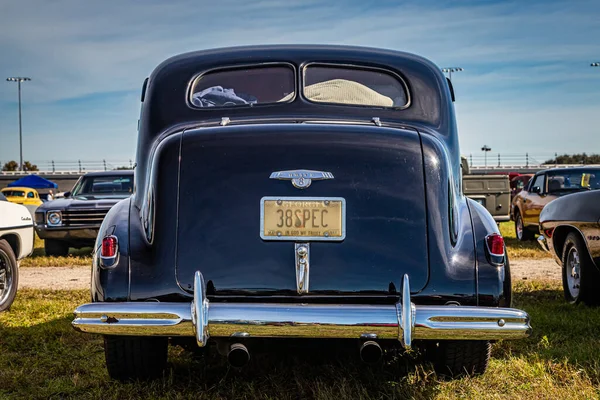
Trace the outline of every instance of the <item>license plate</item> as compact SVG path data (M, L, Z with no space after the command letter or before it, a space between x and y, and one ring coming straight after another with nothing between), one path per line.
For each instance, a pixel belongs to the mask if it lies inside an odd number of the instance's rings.
M345 199L336 197L326 198L300 197L262 197L261 202L261 208L260 235L263 240L293 240L338 241L344 240L345 236L346 208Z

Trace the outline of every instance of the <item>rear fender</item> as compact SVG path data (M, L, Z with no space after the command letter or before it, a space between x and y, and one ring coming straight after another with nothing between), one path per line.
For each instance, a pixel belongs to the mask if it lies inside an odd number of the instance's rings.
M469 199L468 204L471 215L474 233L477 265L478 305L482 306L505 307L511 307L511 296L512 292L508 259L508 255L505 255L505 264L501 266L496 266L490 263L487 256L485 239L487 235L494 233L500 233L496 222L486 209L478 203Z
M127 198L114 205L109 211L101 224L97 238L94 247L92 266L91 292L92 302L111 301L127 301L129 298L129 216L130 212L131 198ZM102 266L100 260L99 253L103 237L115 235L118 241L118 257L115 264L109 267Z

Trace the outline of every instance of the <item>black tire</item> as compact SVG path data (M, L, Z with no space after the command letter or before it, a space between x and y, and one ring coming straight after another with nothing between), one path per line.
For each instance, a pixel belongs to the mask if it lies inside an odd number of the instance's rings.
M69 251L69 243L64 241L53 239L45 239L44 244L46 256L67 256Z
M491 345L490 341L452 340L441 341L434 351L433 358L435 371L440 375L451 377L458 377L466 375L479 375L485 373L490 358L491 350Z
M594 306L600 304L600 293L598 293L600 279L600 275L591 258L587 248L581 237L578 233L572 232L567 235L563 248L562 257L562 277L564 294L565 298L569 303L574 304L583 303ZM573 263L576 257L579 263Z
M15 254L8 242L0 239L0 312L7 310L10 308L15 298L18 286L18 266Z
M530 230L524 225L520 212L517 210L515 213L515 230L516 238L520 241L530 241L535 239L535 233Z
M121 381L142 380L146 380L155 379L161 377L166 367L168 352L168 338L164 337L115 336L104 336L104 344L106 364L110 378Z

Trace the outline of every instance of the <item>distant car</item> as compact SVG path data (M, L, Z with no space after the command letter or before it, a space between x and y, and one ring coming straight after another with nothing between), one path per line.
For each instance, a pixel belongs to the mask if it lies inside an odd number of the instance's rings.
M595 190L569 195L556 200L544 207L540 215L540 235L538 239L543 248L549 251L562 268L563 288L566 300L572 303L584 302L589 305L600 305L600 190Z
M94 248L90 303L77 307L72 325L80 331L104 335L105 360L110 378L124 380L162 376L167 361L169 338L184 345L222 353L235 368L245 365L255 349L288 339L342 343L355 349L365 363L379 362L384 350L423 346L439 372L447 375L480 374L487 368L492 340L525 338L532 332L527 312L511 308L510 265L497 224L484 207L462 195L458 137L449 83L436 65L418 56L394 51L335 46L263 46L212 50L180 55L162 63L144 83L139 127L135 194L112 207L102 224Z
M66 256L70 247L78 248L92 246L95 240L100 226L106 214L117 202L128 197L132 194L134 181L134 172L127 170L88 173L79 179L74 186L72 192L66 192L64 198L57 199L46 202L35 211L35 228L39 237L45 240L45 251L48 256Z
M18 204L25 205L40 206L43 202L37 190L31 188L25 187L8 187L1 190L2 194L6 197L9 202L12 202Z
M3 200L1 195L0 200L0 311L8 310L13 302L17 291L18 283L18 261L23 258L33 253L34 238L32 217L29 211L26 207Z
M463 191L466 196L484 206L492 216L497 223L510 221L510 191L508 175L492 174L473 174L473 175L463 175Z
M542 210L547 204L560 197L582 191L600 189L600 167L574 167L572 168L555 168L538 172L530 180L523 190L514 197L511 209L511 216L515 224L515 231L517 239L521 241L533 240L539 229L539 217Z
M526 187L530 180L535 174L519 174L519 175L512 177L510 181L511 195L511 202L515 196L519 193Z

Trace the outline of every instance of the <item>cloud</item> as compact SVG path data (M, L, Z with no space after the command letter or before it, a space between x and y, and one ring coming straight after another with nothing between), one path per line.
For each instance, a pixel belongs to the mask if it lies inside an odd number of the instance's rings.
M597 1L527 1L486 2L474 1L444 2L349 1L335 0L329 2L294 0L243 1L223 0L211 3L204 1L127 1L81 2L73 0L40 1L22 0L3 5L0 21L4 34L0 36L0 72L4 75L25 75L33 78L23 89L28 137L34 139L30 151L33 158L45 158L50 151L63 158L107 156L113 154L128 158L133 154L135 140L129 138L136 125L139 108L138 94L144 78L163 60L181 52L232 45L272 43L320 43L364 45L409 51L426 56L441 66L461 66L466 70L454 76L460 127L466 138L482 135L506 138L505 142L512 143L515 138L533 137L531 131L542 126L555 139L547 145L559 147L560 131L570 118L576 118L582 132L591 130L597 121L592 110L599 110L600 72L589 67L590 57L600 54L600 25L597 21L600 5ZM0 160L15 154L16 100L14 84L5 83L0 88ZM54 145L66 136L79 145ZM512 144L499 144L496 148L512 150ZM478 148L469 138L462 146ZM593 146L600 147L600 139L590 139ZM545 126L532 121L556 121ZM500 129L502 120L513 129ZM496 126L485 127L486 121L496 121ZM95 145L93 150L85 146L86 141ZM102 100L92 104L87 101L92 98Z

